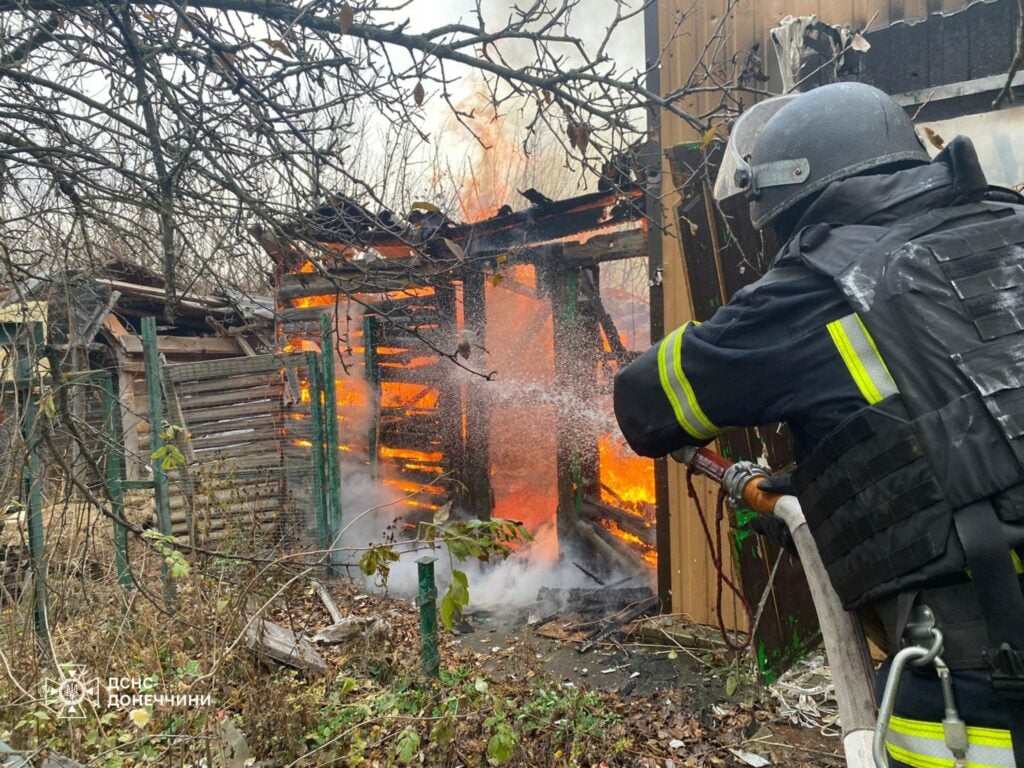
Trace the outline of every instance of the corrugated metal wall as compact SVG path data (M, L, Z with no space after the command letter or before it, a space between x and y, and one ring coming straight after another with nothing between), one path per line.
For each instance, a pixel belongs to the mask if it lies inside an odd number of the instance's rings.
M704 67L712 62L730 62L735 52L750 50L756 42L767 72L777 71L767 32L787 15L816 14L820 20L833 25L849 24L854 29L877 29L898 20L922 19L929 13L958 10L968 4L962 0L890 0L886 3L867 0L659 0L658 28L661 56L660 87L664 96L684 88L712 84ZM693 501L688 497L685 473L679 465L669 462L669 502L671 541L671 592L673 612L699 622L715 625L717 578ZM663 240L664 264L665 328L671 330L694 317L679 243L672 224L674 217L669 214L666 218L669 229ZM661 146L665 148L702 138L684 120L667 112L662 112ZM697 116L717 106L722 94L705 91L683 100L678 106ZM663 158L664 199L665 211L674 211L680 198L672 187L670 170ZM727 589L723 595L724 618L735 627L742 627L743 620ZM699 480L699 496L707 514L713 517L716 490ZM730 552L728 541L723 543L723 551Z

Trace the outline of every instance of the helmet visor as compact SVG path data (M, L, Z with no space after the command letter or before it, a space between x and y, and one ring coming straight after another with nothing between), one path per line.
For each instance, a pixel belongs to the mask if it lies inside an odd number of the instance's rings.
M737 118L733 125L716 179L714 190L714 199L721 201L747 191L751 185L752 175L749 160L754 144L764 125L783 107L801 94L792 94L770 98L756 104Z

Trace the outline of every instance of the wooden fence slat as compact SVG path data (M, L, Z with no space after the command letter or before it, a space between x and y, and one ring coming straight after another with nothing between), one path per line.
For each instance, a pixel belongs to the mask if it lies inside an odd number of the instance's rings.
M297 353L287 353L278 355L263 355L171 365L167 366L169 377L175 384L192 380L204 380L271 371L277 371L287 366L300 364L303 356Z
M229 377L217 377L209 380L176 382L175 386L180 392L182 397L186 399L209 392L229 392L254 388L254 387L279 386L280 382L280 376L278 372L265 372L250 375Z
M196 394L184 394L187 390L183 387L178 388L180 401L184 409L189 410L226 404L236 403L242 401L253 402L263 400L281 400L281 389L280 380L273 383L267 383L241 390L224 391L220 390Z

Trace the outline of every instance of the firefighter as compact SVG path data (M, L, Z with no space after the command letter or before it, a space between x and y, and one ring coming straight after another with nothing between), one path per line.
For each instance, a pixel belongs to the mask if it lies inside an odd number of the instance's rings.
M792 432L797 467L792 476L765 481L762 488L797 494L834 586L847 609L873 610L883 622L891 650L942 638L941 661L904 673L886 741L892 766L985 765L1024 768L1024 600L1019 553L1024 550L1024 199L1012 191L988 186L970 140L958 136L931 161L905 112L883 92L861 83L835 83L801 94L765 100L747 111L734 123L715 185L716 199L745 194L754 227L773 228L782 246L765 276L740 291L708 321L679 327L622 371L615 381L615 412L624 436L639 455L659 457L713 440L723 428L786 422ZM951 690L935 673L943 661L953 673ZM879 691L885 680L889 661L880 670Z

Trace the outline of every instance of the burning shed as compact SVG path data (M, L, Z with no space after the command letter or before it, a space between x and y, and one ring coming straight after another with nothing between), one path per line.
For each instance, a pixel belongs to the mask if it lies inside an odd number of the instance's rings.
M278 342L283 352L319 350L324 316L334 340L336 402L341 448L351 473L367 475L399 495L407 525L453 501L456 508L483 519L495 515L523 521L533 532L551 531L549 552L586 550L595 563L635 570L656 561L653 463L630 455L615 427L610 404L611 379L616 370L649 344L644 189L629 187L554 202L532 189L522 194L533 204L515 213L506 205L494 217L458 224L432 205L420 204L403 220L388 210L374 215L349 200L333 196L285 233L253 232L277 263ZM308 450L309 381L300 368L300 402L290 419L292 453Z

